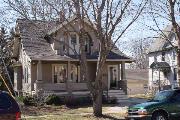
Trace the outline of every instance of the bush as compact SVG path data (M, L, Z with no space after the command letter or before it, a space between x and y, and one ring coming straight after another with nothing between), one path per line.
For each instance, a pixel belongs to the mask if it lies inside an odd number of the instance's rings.
M17 98L16 96L16 100L19 102L23 102L24 97L22 96L18 96Z
M107 99L107 97L103 95L102 99L102 103L105 104L117 104L117 98L115 97L108 97Z
M60 105L62 102L60 98L61 97L57 97L59 96L52 94L54 95L50 95L45 99L45 103L48 105Z
M24 96L26 97L21 98L23 103L25 104L23 105L35 105L35 101L33 97L29 96Z
M110 99L109 102L111 104L117 104L117 99L114 97Z
M64 103L69 106L75 106L88 105L92 103L91 97L76 97L66 96L64 100L65 100Z

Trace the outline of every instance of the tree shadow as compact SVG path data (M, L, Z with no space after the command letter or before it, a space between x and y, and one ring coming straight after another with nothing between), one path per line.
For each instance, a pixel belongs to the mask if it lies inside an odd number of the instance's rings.
M126 119L119 118L113 117L115 116L107 115L102 115L102 118L106 119L115 120L124 120Z

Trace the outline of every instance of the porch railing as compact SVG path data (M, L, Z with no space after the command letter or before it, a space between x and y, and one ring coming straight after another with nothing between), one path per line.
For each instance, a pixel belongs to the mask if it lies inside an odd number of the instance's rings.
M55 83L57 84L51 83L34 83L34 87L35 91L41 90L44 91L52 91L59 92L57 91L61 92L70 90L73 91L87 91L88 89L86 83Z

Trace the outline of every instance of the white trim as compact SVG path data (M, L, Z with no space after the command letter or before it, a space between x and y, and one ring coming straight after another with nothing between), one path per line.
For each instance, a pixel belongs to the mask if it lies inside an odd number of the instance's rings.
M61 64L52 64L52 83L57 84L59 83L57 82L58 83L54 83L54 68L53 70L54 66L65 65L66 65L67 69L68 69L68 68L67 64L63 64L65 63ZM66 78L68 75L68 71L66 71Z

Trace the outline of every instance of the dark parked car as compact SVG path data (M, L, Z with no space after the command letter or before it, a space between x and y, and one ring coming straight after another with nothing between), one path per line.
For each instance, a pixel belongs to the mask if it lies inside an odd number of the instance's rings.
M1 91L0 92L0 120L20 120L21 116L20 110L18 104L13 97L10 96L7 92Z
M130 120L150 120L180 120L180 89L173 89L175 90L170 90L162 91L156 94L154 98L151 100L147 102L139 104L129 107L128 112L127 119Z

